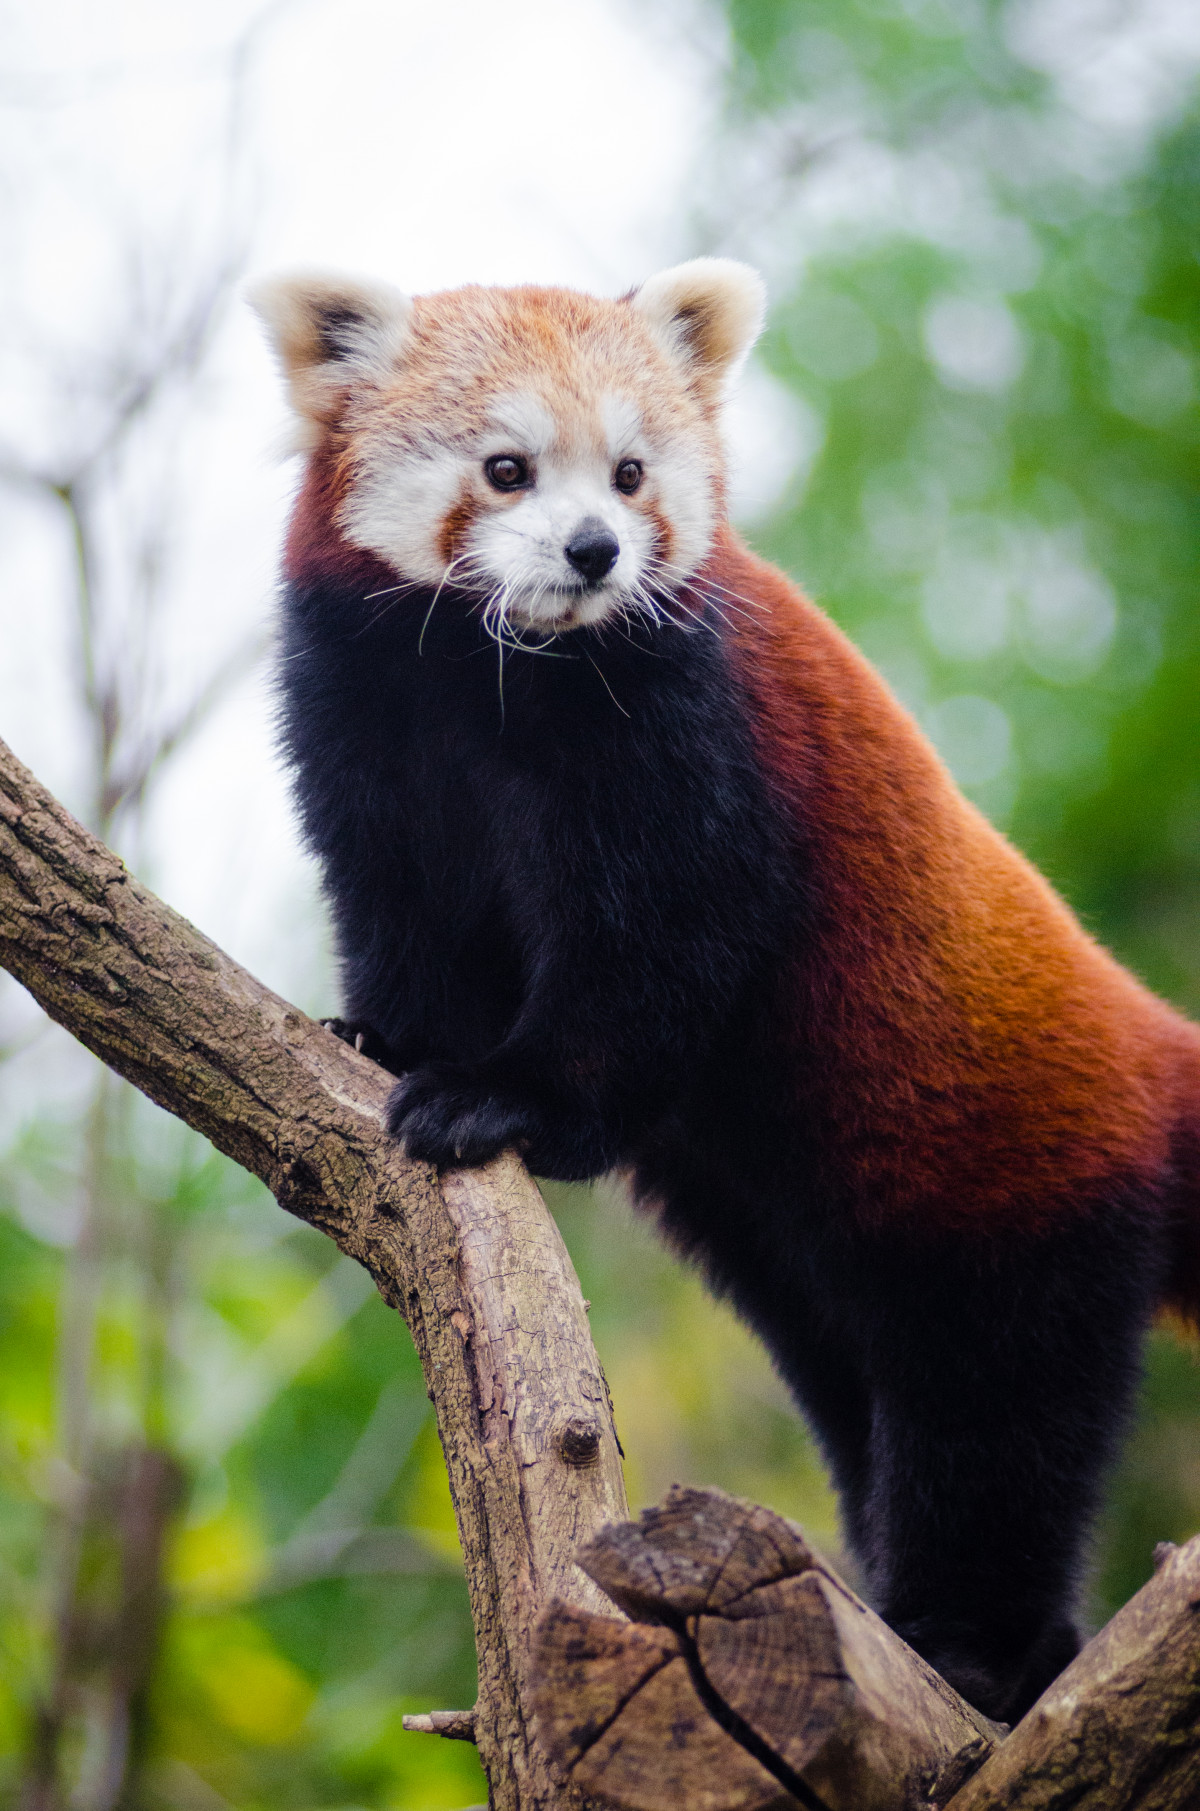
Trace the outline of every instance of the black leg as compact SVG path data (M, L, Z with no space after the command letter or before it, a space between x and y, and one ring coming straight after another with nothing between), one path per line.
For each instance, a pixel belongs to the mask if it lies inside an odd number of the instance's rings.
M639 1184L658 1210L661 1226L679 1250L702 1263L716 1292L727 1297L761 1337L818 1442L837 1491L847 1541L857 1556L865 1547L864 1513L870 1482L871 1397L864 1368L862 1331L846 1315L838 1290L847 1265L841 1244L834 1251L816 1226L786 1197L781 1201L769 1187L723 1169L722 1161L686 1132L681 1134L663 1123L639 1173ZM652 1163L665 1169L670 1181L657 1185Z
M874 1268L873 1300L861 1304L872 1399L869 1485L857 1531L861 1557L878 1607L887 1620L969 1699L988 1714L1011 1721L1023 1713L1078 1648L1073 1602L1103 1481L1136 1391L1142 1338L1158 1280L1155 1240L1148 1217L1113 1209L1083 1216L1066 1231L998 1251L981 1241L971 1250L929 1246L920 1262L896 1250Z
M1045 1464L1046 1429L1029 1423L1006 1438L972 1439L956 1415L939 1428L935 1406L927 1402L918 1427L908 1407L893 1401L878 1405L872 1451L873 1477L863 1519L863 1562L877 1607L886 1620L971 1702L991 1716L1014 1722L1077 1651L1074 1600L1082 1550L1095 1506L1099 1463ZM1046 1492L1046 1472L1054 1470L1053 1492Z
M871 1480L870 1451L872 1417L870 1399L861 1368L854 1362L848 1342L836 1341L818 1329L811 1314L804 1314L777 1348L777 1362L816 1438L831 1473L838 1496L847 1543L856 1555L863 1553L867 1539L866 1518Z
M746 1109L745 1132L730 1142L739 1158L732 1166L724 1143L707 1144L703 1132L706 1116L663 1118L640 1152L634 1187L678 1252L702 1265L716 1294L727 1298L763 1341L816 1438L837 1490L847 1540L857 1556L864 1548L863 1513L870 1480L871 1399L863 1366L861 1333L848 1318L838 1290L846 1269L844 1241L831 1242L815 1215L796 1203L793 1187L781 1192L770 1179L755 1175L741 1153L753 1149L753 1126L761 1105L757 1094ZM719 1106L729 1107L724 1090L706 1118L719 1125Z

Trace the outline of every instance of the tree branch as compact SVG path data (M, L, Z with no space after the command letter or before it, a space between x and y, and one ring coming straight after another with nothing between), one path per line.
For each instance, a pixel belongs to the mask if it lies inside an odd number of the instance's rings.
M990 1754L1005 1730L974 1711L809 1549L801 1530L773 1512L713 1491L675 1487L660 1506L642 1512L641 1520L604 1529L580 1552L580 1563L632 1620L624 1622L555 1603L542 1615L536 1644L533 1701L543 1744L584 1795L629 1811L935 1811Z
M583 1794L623 1811L921 1811L1191 1811L1200 1801L1200 1539L1161 1551L1157 1574L1086 1647L1012 1730L983 1718L812 1554L800 1530L774 1513L709 1490L673 1488L662 1504L597 1535L579 1554L580 1563L630 1621L551 1603L539 1621L531 1698L545 1748Z
M1102 1629L1046 1691L990 1759L952 1799L948 1811L1189 1811L1200 1802L1200 1535L1179 1548L1165 1547L1154 1576Z
M105 1062L264 1181L283 1207L323 1230L365 1267L412 1332L435 1408L454 1498L474 1615L481 1682L474 1729L497 1811L528 1811L565 1802L529 1732L525 1674L537 1610L553 1596L598 1611L607 1601L574 1564L573 1553L598 1527L625 1515L624 1491L610 1405L570 1259L533 1183L511 1153L482 1170L445 1176L410 1161L385 1131L383 1113L391 1078L264 987L133 878L115 856L69 816L0 742L0 960L52 1016Z

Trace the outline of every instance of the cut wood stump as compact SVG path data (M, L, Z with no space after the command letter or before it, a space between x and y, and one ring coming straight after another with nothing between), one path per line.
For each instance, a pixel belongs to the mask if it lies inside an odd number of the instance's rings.
M579 1553L578 1562L630 1621L554 1602L536 1630L532 1673L534 1726L552 1761L585 1797L629 1811L1025 1811L1200 1811L1200 1538L1160 1553L1157 1574L1080 1654L1011 1733L974 1710L810 1551L800 1530L776 1514L713 1491L674 1488L661 1506L598 1533Z
M631 1811L752 1811L800 1805L808 1811L899 1811L945 1804L1005 1733L970 1707L809 1549L800 1530L776 1514L713 1491L677 1488L638 1521L604 1529L577 1554L578 1562L632 1622L556 1603L543 1614L535 1640L533 1707L539 1736L554 1761L585 1795Z

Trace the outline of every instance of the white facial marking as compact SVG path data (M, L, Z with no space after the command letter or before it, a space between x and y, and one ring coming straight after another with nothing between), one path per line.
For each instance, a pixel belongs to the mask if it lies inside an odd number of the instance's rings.
M654 531L651 523L613 488L611 462L603 450L565 452L556 447L540 457L532 487L514 496L506 508L481 514L470 528L469 541L473 557L494 588L496 617L548 632L598 622L632 599L651 556ZM565 550L584 522L604 525L613 535L620 549L612 568L600 583L590 586L571 563Z
M496 431L496 449L523 453L538 458L550 448L555 437L555 423L552 414L542 401L530 392L516 392L496 399L490 410L491 421Z
M342 512L342 527L349 541L381 556L406 578L419 583L439 584L446 575L446 565L438 546L441 526L460 497L465 477L475 464L448 447L431 444L428 449L393 451L375 456L358 475Z
M701 564L711 545L714 514L710 452L693 433L680 431L654 442L647 433L642 409L628 396L609 392L561 425L543 399L529 391L497 396L486 427L472 446L429 438L425 444L379 445L365 459L343 511L343 529L353 543L376 552L416 584L459 583L482 597L485 624L496 635L554 634L621 616L662 616L662 594L676 589ZM596 583L573 567L566 550L584 523L609 529L619 548L612 568ZM519 490L499 491L487 480L485 462L504 453L527 461L531 481ZM644 475L638 491L626 496L614 486L615 467L626 458L640 461ZM445 555L445 525L458 510L465 518L448 565ZM669 524L672 554L665 565L658 545L659 523Z
M601 400L601 414L606 433L609 456L614 463L622 457L641 457L643 452L641 440L643 421L642 412L632 400L621 395L607 394Z

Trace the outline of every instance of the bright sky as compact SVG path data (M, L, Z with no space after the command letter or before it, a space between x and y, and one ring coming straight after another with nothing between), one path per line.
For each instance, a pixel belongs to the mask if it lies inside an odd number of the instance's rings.
M245 57L238 205L252 220L249 274L295 265L355 269L418 290L471 281L547 280L613 293L692 251L684 192L710 113L722 46L697 22L614 0L528 0L517 10L477 0L298 0L261 9L233 0L120 0L101 9L77 0L45 0L36 10L14 0L0 11L0 266L6 273L0 365L0 451L49 468L62 463L89 433L96 376L119 354L138 289L186 282L222 242L220 156L229 127L229 47L255 16L261 21ZM147 427L105 521L113 592L136 589L119 551L130 526L161 492L171 498L161 686L165 700L180 700L251 624L269 622L278 545L295 466L278 458L285 420L279 386L255 323L242 304L233 306L199 386L162 426ZM261 678L241 686L160 784L136 866L166 897L274 985L314 1008L333 1009L333 982L313 964L320 926L312 869L297 850L285 789L271 750L270 700ZM66 800L80 806L87 760L70 694L69 546L57 504L0 486L0 734ZM35 1099L73 1084L61 1043L51 1036L29 1058L6 1066L0 1139ZM785 476L791 446L782 420L776 448L749 483L769 490ZM0 987L0 1041L28 1019L14 988ZM118 625L131 606L110 595Z

